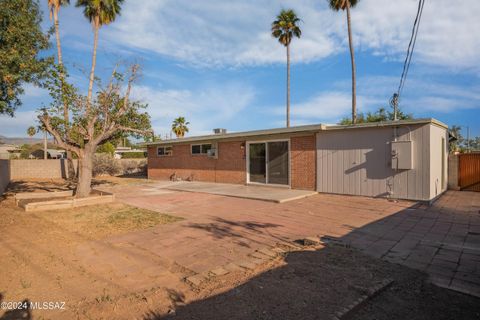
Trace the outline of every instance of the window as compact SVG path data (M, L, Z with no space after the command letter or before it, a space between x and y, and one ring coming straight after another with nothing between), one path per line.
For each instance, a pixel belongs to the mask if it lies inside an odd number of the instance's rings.
M163 147L158 147L157 151L157 155L160 156L171 156L172 154L172 147L170 146L161 146Z
M208 154L208 150L212 149L212 144L199 144L195 145L191 145L191 151L192 155Z

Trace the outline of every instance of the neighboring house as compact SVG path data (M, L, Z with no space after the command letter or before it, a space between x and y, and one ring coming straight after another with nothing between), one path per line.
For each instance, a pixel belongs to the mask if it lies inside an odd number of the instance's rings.
M173 177L184 179L215 182L279 186L297 189L315 190L319 192L376 197L386 197L430 201L446 190L447 184L448 126L434 119L418 119L349 125L311 125L265 130L231 133L224 133L148 143L148 178L169 180Z
M4 159L19 158L21 153L21 150L18 146L10 144L0 144L0 159Z
M51 149L47 149L47 158L50 159L65 159L66 157L66 151L64 150ZM38 149L30 153L30 158L37 159L44 159L44 149Z
M130 153L144 153L146 158L147 156L146 151L141 149L133 149L130 147L117 147L114 152L114 157L115 159L119 159L123 158L125 154Z

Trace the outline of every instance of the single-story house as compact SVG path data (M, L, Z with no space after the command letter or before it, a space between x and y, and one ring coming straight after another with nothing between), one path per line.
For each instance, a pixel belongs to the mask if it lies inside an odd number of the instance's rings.
M114 152L114 158L117 159L122 159L126 154L128 157L128 153L144 153L146 158L146 154L145 150L139 149L133 149L130 147L123 147L119 146L118 148L117 146Z
M66 152L65 150L53 149L47 149L47 159L65 159L66 157ZM32 159L44 159L44 149L38 149L30 153L29 157Z
M19 158L21 154L21 148L18 147L18 146L10 144L0 144L0 159L4 159Z
M286 128L230 133L216 129L217 134L158 141L147 144L148 150L148 178L153 179L169 180L173 177L191 180L240 184L271 185L329 193L431 201L447 189L448 126L434 119L416 119L349 125L308 125Z

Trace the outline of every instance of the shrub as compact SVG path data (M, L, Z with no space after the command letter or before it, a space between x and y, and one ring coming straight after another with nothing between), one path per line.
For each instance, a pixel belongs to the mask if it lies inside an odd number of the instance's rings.
M130 175L128 174L140 173L145 174L147 170L147 162L146 160L142 161L128 160L121 160L121 163L123 174Z
M96 152L99 153L106 153L112 155L113 155L115 151L115 147L112 143L108 142L107 142L103 144L98 146Z
M122 154L122 159L131 159L146 158L146 152L126 152Z
M120 163L109 154L95 154L93 160L93 176L109 174L110 175L116 175L122 173L122 167Z

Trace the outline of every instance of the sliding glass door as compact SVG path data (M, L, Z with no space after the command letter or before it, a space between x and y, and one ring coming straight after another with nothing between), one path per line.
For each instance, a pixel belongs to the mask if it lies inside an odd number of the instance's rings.
M289 185L289 148L288 141L273 141L269 142L250 143L248 148L249 154L248 160L249 160L248 170L249 182L256 183L272 184L285 185Z
M266 183L266 150L265 143L254 143L249 145L249 172L250 182L261 183Z

